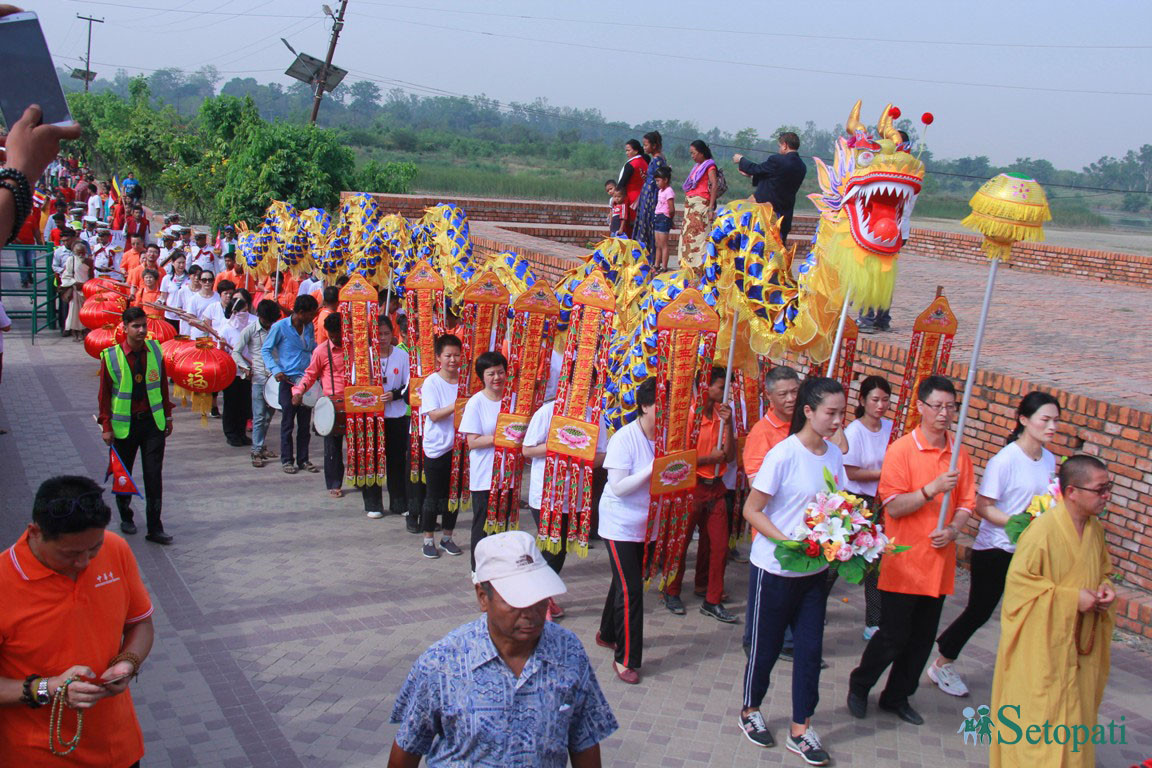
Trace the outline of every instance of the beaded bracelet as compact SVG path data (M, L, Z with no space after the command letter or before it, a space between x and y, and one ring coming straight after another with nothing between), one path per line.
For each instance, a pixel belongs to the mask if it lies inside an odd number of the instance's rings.
M13 196L15 207L12 231L6 244L10 244L17 237L20 230L32 209L32 193L26 176L19 171L11 168L0 168L0 187L9 190Z
M142 659L134 653L125 651L116 656L109 662L108 667L111 667L122 661L128 661L132 663L133 669L129 676L135 678L138 674L139 670L142 664Z

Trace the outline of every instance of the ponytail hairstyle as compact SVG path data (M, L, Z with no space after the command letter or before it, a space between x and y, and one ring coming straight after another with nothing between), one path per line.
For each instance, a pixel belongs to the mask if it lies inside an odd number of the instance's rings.
M800 387L794 412L789 432L790 435L799 433L807 423L807 417L804 412L805 406L813 410L819 407L826 396L834 394L844 394L843 386L837 380L825 377L809 377L804 380Z
M1016 412L1016 423L1014 429L1008 438L1008 443L1014 442L1022 436L1024 427L1020 420L1031 417L1042 407L1050 404L1056 406L1059 413L1061 409L1058 399L1051 394L1039 391L1032 391L1021 400Z
M876 389L880 389L889 396L892 394L891 387L886 378L878 375L872 375L865 378L861 381L859 392L859 403L855 410L856 419L865 416L865 407L864 403L871 392Z

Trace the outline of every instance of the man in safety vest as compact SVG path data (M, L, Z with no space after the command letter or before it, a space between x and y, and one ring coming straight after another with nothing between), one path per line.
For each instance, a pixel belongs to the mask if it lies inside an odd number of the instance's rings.
M141 307L130 307L122 313L124 341L101 352L101 380L99 394L99 421L105 443L115 448L127 472L132 472L137 452L141 453L146 504L147 540L166 545L172 543L172 537L164 532L161 520L163 458L166 438L172 431L172 405L169 398L168 381L159 344L147 338L147 316ZM117 494L116 499L121 518L121 531L129 535L137 533L128 494Z

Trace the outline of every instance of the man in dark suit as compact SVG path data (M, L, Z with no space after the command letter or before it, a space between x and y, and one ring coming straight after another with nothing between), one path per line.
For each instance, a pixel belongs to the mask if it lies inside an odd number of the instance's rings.
M758 164L739 154L733 155L733 162L738 164L740 172L751 177L754 187L754 199L759 203L771 203L776 214L783 218L779 235L786 246L791 225L796 195L806 175L807 167L798 153L800 142L796 133L786 131L778 136L779 153Z

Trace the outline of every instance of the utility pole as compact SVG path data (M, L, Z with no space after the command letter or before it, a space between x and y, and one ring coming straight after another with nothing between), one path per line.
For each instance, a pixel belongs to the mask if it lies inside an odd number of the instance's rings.
M92 17L77 15L78 19L88 21L88 36L86 62L85 67L86 71L85 76L85 92L89 92L89 78L91 71L91 60L92 23L104 23L104 19L96 19Z
M339 35L343 26L343 22L348 0L342 0L338 14L334 18L330 44L324 64L319 73L315 88L314 102L310 119L310 123L315 124L323 95L324 87L328 77ZM325 11L330 10L325 5Z

